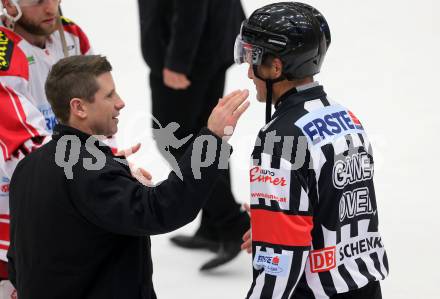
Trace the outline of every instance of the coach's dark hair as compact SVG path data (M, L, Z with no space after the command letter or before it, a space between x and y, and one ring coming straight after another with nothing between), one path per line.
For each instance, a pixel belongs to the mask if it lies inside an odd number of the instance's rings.
M70 114L70 101L74 98L79 98L89 102L93 102L95 93L100 89L95 78L104 73L112 71L112 67L106 57L98 55L81 55L64 58L57 62L52 68L48 76L45 86L45 90L47 98L57 119L64 124L68 123Z

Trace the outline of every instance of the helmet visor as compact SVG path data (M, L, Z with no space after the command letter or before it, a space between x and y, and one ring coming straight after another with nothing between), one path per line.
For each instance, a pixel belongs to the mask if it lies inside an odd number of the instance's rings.
M261 65L264 52L263 48L246 42L242 40L241 35L238 35L235 42L234 51L234 59L237 64L248 63L251 65Z

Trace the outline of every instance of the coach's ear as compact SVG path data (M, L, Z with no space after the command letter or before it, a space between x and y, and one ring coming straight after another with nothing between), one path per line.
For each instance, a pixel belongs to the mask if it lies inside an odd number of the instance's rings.
M86 119L88 114L87 113L87 108L86 101L83 100L79 98L72 98L70 102L70 115L69 120L77 119L82 120Z

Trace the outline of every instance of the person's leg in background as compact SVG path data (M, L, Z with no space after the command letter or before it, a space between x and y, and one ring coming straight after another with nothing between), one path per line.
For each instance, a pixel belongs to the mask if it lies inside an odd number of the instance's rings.
M246 212L241 211L240 206L235 200L231 190L230 175L220 177L206 205L202 210L202 219L201 224L194 236L186 236L178 235L172 238L172 242L179 246L186 248L202 248L217 252L216 257L204 264L201 269L206 270L216 267L229 261L239 254L242 234L249 228L249 217ZM179 140L190 134L197 134L201 127L206 126L208 118L212 110L223 95L225 78L225 69L202 80L192 80L192 84L187 90L179 91L173 90L164 86L160 78L150 74L150 84L152 92L153 106L153 115L164 126L173 121L179 123L180 127L175 134ZM186 145L176 150L170 149L174 156L178 159L186 149Z
M152 112L154 119L152 124L154 129L167 126L169 123L174 122L178 123L180 127L175 133L176 138L180 140L191 134L195 135L202 126L199 125L198 117L201 113L203 105L201 103L206 94L209 87L204 81L193 81L190 87L185 90L174 90L169 88L164 85L162 76L150 73L150 84L152 99ZM194 238L190 237L180 236L177 241L183 247L198 249L208 249L212 251L217 251L219 247L218 238L214 228L209 227L209 223L205 222L202 216L202 223ZM179 148L169 148L169 152L178 160L184 153L191 140L186 144ZM158 136L152 135L157 140ZM171 161L167 160L171 165ZM173 237L172 241L175 243ZM156 119L159 123L155 122Z

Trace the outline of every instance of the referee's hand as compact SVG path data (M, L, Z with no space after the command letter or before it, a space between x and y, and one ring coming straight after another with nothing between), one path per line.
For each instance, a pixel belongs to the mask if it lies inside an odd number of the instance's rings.
M208 129L221 138L225 136L229 136L232 135L238 120L244 112L250 105L249 101L246 101L249 95L249 90L237 90L233 92L220 99L218 103L214 108L208 120L208 124L207 125Z

